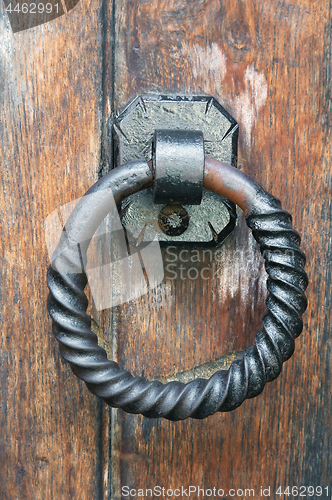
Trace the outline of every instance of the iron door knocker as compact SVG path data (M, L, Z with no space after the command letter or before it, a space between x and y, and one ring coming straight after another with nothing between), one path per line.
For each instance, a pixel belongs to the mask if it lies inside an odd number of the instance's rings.
M91 319L86 312L89 301L83 291L88 281L82 265L90 241L97 228L111 208L109 192L111 192L117 205L130 195L149 188L155 183L155 196L165 202L165 178L170 183L166 190L166 198L171 195L173 178L170 172L173 160L160 167L158 161L134 160L112 170L92 186L74 209L67 222L49 268L47 278L49 290L48 309L53 321L54 334L59 342L61 354L70 364L74 374L84 381L91 392L104 400L110 406L120 408L129 413L141 414L149 418L163 417L170 420L182 420L189 417L202 419L217 412L233 411L246 399L255 397L261 393L266 383L275 379L281 372L282 364L292 356L296 337L300 336L303 326L301 317L307 306L305 291L309 280L304 270L305 256L300 247L300 236L292 227L292 216L281 207L280 201L243 173L233 166L204 155L197 162L193 176L190 167L181 182L194 192L195 200L199 204L200 194L197 184L226 198L240 207L245 212L246 222L259 246L265 262L268 294L266 301L267 311L263 317L263 328L256 334L254 344L245 349L242 359L235 359L228 370L219 370L208 379L196 379L186 384L175 381L164 384L159 381L149 381L143 377L135 377L108 358L105 350L98 345L98 339L91 329ZM199 133L193 133L190 140L200 143ZM186 191L180 189L177 195L186 197ZM161 134L161 142L166 140L165 135ZM162 150L167 146L162 142Z

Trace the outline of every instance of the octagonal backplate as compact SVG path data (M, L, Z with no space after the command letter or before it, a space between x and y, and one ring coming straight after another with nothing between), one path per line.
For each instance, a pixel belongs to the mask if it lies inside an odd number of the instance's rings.
M148 161L152 158L152 143L154 131L158 129L199 130L203 132L205 155L237 166L238 123L212 96L176 96L147 94L135 98L115 120L109 124L113 127L115 168L133 159L144 158ZM235 205L220 195L204 189L201 205L184 205L189 217L189 226L180 236L171 236L164 233L158 223L158 216L164 205L154 204L152 188L126 198L120 207L123 227L131 233L131 239L139 243L151 241L157 237L161 244L193 244L199 246L219 245L233 231L236 221Z

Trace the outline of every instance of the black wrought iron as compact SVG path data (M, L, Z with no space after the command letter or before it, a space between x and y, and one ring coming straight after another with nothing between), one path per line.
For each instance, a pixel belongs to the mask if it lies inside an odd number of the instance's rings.
M153 157L154 179L153 191L154 197L154 203L161 204L200 204L202 199L203 189L204 161L204 146L203 133L200 131L188 130L156 130L154 137Z
M134 377L128 371L122 370L116 362L108 359L105 350L98 345L97 336L91 331L91 319L86 313L88 302L84 289L87 283L86 275L82 267L89 241L109 209L108 199L111 191L117 204L127 196L151 185L153 181L152 173L146 160L138 160L113 170L90 189L87 194L98 193L97 197L84 196L69 219L48 272L48 285L50 290L48 308L53 321L54 333L59 342L62 356L69 362L74 373L85 382L91 392L104 399L109 406L121 408L128 413L139 413L149 418L163 417L170 420L181 420L189 417L201 419L218 412L230 411L240 406L246 398L253 398L261 393L266 383L276 378L280 373L284 362L290 358L294 350L295 338L301 333L303 325L301 317L307 306L305 291L308 281L304 269L305 257L300 248L300 236L292 227L291 215L282 209L279 201L242 173L230 166L214 160L205 159L204 186L230 198L245 210L247 223L260 246L268 276L267 282L268 296L266 301L267 311L263 318L263 327L256 335L254 344L246 349L242 359L233 361L229 369L218 371L208 380L196 379L186 384L176 381L163 384L159 381L149 381L143 377Z
M188 214L190 221L189 227L182 232L164 231L159 235L160 246L171 245L209 247L219 245L234 231L236 220L236 208L234 204L218 194L203 188L203 195L199 189L203 176L203 147L193 148L189 141L179 139L179 131L201 131L204 137L204 149L205 155L233 165L237 166L238 124L228 112L214 97L206 95L169 95L148 93L137 97L116 117L111 117L109 121L110 132L113 136L114 166L118 167L134 158L144 158L149 162L153 156L153 144L156 130L168 130L172 135L172 156L176 142L181 142L187 155L183 157L186 164L190 155L192 163L201 165L198 170L191 165L191 176L195 170L194 178L197 183L197 190L192 183L183 190L173 183L172 192L166 201L159 198L154 198L153 191L156 187L154 181L154 186L143 193L136 193L128 197L121 205L123 227L139 238L139 234L143 231L143 242L147 243L158 219L159 214L165 204L173 204L170 198L176 197L176 203L181 203ZM170 166L173 174L179 180L183 166L179 165L179 159L182 155L181 148L177 147L177 162L168 162L167 171ZM167 151L160 149L158 155L161 160ZM194 204L195 198L198 204L202 198L200 211ZM182 199L189 194L190 204L186 205L187 199Z

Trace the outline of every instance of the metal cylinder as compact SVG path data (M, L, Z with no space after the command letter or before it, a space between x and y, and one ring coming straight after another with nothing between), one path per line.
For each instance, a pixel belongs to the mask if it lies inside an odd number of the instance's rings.
M197 205L201 203L203 188L204 160L204 149L203 134L201 131L187 130L176 130L156 130L154 137L153 155L154 177L154 202L157 204L186 204Z

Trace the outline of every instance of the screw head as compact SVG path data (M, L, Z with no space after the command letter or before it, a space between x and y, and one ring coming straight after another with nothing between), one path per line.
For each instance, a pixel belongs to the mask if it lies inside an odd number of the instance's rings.
M189 216L187 211L180 205L172 204L164 207L160 212L158 218L158 223L160 228L166 235L173 236L178 236L185 232L188 227L189 223Z

